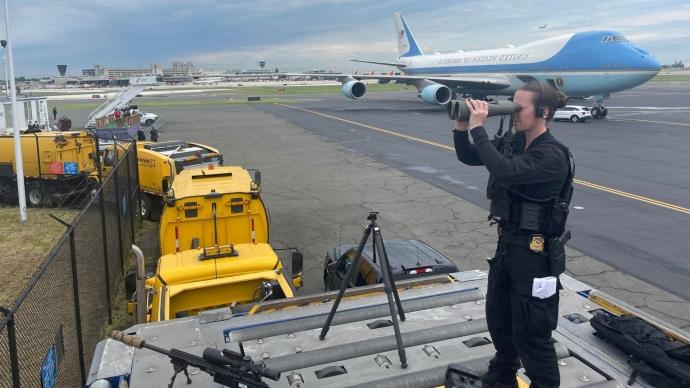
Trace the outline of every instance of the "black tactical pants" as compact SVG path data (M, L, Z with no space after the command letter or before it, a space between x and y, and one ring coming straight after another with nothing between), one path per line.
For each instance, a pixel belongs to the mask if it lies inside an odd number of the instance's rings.
M547 255L533 252L526 246L500 244L496 256L490 262L486 308L488 328L496 350L496 356L491 360L489 368L505 371L510 374L518 369L521 361L531 382L531 387L546 388L559 387L560 379L555 349L551 339L551 332L557 327L559 297L558 293L546 299L540 299L532 296L532 279L550 276Z

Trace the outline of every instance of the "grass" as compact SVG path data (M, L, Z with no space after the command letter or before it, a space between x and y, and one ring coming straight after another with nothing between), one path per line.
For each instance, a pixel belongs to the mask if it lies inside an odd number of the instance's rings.
M251 102L244 99L235 99L230 98L226 99L182 99L160 100L133 100L133 104L138 105L145 110L151 107L163 107L198 106L221 105L261 104L272 103L278 102L283 103L289 103L294 102L294 100L279 98L262 98L262 101ZM65 111L81 109L89 109L93 110L99 106L101 102L69 102L65 103L54 103L60 112Z
M342 91L342 85L318 85L310 86L306 85L304 86L260 86L234 87L229 90L224 90L218 91L218 93L237 94L275 94L279 95L302 94L322 94L340 92ZM366 85L368 92L397 91L402 91L407 90L408 86L401 84L379 84L375 83Z
M3 274L0 278L0 305L5 306L11 305L19 294L24 288L44 259L67 228L50 217L51 213L63 220L69 222L77 215L77 211L68 209L28 209L28 221L23 224L19 223L18 209L14 207L1 207L0 212L0 235L2 239L0 243L0 251L5 253L0 256L0 266Z
M651 82L690 82L690 72L687 73L689 74L661 74L652 79Z

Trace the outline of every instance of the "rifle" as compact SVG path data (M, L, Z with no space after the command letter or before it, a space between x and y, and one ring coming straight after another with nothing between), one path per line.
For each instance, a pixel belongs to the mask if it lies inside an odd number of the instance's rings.
M213 381L227 387L238 388L271 388L261 380L263 376L278 382L281 372L267 368L262 364L255 364L250 357L227 349L221 350L209 347L205 349L201 357L173 348L168 350L147 343L143 339L114 329L110 337L129 346L141 349L145 348L165 355L169 357L174 369L174 373L167 388L172 388L177 375L181 372L185 374L188 385L192 382L187 369L190 365L197 368L213 377Z

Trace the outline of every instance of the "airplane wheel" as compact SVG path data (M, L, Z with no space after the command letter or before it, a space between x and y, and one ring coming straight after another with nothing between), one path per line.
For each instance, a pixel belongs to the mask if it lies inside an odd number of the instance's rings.
M592 117L596 118L600 117L601 113L601 109L598 107L593 107L591 110Z
M601 113L602 118L603 117L606 117L608 112L609 111L605 108L604 108Z
M574 115L573 114L570 118L570 121L573 123L578 123L580 120L578 116Z

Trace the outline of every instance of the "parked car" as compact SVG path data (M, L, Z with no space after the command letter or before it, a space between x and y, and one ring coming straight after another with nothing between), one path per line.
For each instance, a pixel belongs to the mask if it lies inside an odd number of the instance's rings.
M457 266L448 258L420 240L386 240L384 243L395 281L400 280L433 275L458 272ZM323 278L326 291L339 289L342 281L346 275L355 258L357 245L341 245L329 250L326 255ZM383 279L378 257L374 263L371 242L365 246L357 276L350 280L349 287L355 287L382 283Z
M157 114L151 113L137 111L139 112L136 112L140 114L140 124L149 127L153 125L158 118Z
M589 107L569 105L557 110L554 115L554 121L564 120L568 120L573 123L583 123L587 119L592 118L591 110Z

